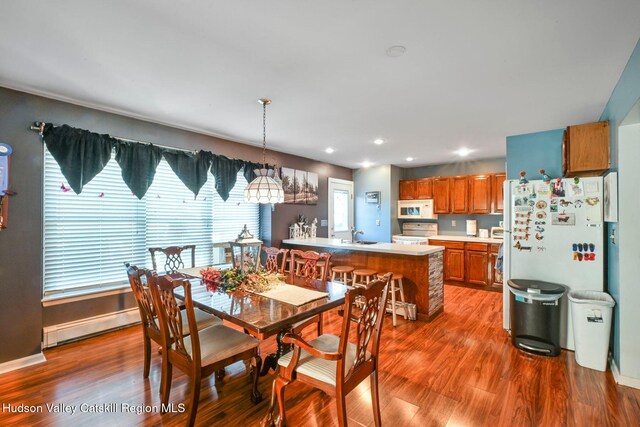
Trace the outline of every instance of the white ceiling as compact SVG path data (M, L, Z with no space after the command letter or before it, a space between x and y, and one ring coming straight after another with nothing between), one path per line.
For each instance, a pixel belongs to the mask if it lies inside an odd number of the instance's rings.
M413 166L456 161L453 151L464 146L477 150L469 157L478 159L505 155L505 136L557 128L598 119L640 35L640 0L548 0L528 1L496 0L428 1L424 0L224 1L115 0L100 2L82 0L40 1L21 0L0 2L0 85L247 143L260 144L262 132L260 96L274 99L267 112L267 139L269 148L355 168L366 160L378 164L410 165L403 159L414 156ZM394 45L407 46L406 54L396 59L385 55L386 49ZM382 137L388 142L378 147L371 141ZM330 156L323 151L328 145L336 149Z

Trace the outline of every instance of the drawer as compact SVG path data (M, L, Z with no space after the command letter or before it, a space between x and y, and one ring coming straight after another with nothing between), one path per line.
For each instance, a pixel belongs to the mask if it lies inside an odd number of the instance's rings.
M500 244L491 244L490 247L490 252L493 253L497 254L499 252Z
M440 246L444 246L445 248L452 249L464 249L465 247L465 242L451 241L437 240L429 239L429 245Z
M473 251L478 251L487 252L488 250L488 246L490 246L486 243L474 243L476 242L471 243L467 242L469 243L466 243L466 250Z

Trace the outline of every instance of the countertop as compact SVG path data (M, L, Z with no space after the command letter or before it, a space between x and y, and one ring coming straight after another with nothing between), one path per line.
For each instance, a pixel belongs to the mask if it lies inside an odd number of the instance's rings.
M468 242L485 243L494 244L499 244L503 243L503 239L474 237L455 235L438 235L429 237L429 240L438 240L451 241Z
M390 243L378 243L367 245L351 243L342 243L340 239L320 238L313 238L309 239L287 239L282 242L286 244L294 245L340 249L346 249L356 251L374 252L415 256L423 256L445 250L443 246L421 245L409 245Z

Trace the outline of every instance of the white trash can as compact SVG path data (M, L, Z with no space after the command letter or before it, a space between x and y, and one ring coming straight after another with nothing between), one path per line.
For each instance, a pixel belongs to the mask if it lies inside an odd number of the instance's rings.
M581 366L601 371L606 371L608 353L612 319L612 312L616 301L607 293L595 291L570 291L568 296L571 306L573 328L575 343L575 360Z

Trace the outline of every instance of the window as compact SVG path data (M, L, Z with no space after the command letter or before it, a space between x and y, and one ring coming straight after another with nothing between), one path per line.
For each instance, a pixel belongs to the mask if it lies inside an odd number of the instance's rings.
M255 235L259 235L259 205L245 203L243 192L246 181L241 171L227 201L223 202L214 188L215 180L211 174L196 199L182 183L164 160L160 162L152 185L142 200L137 199L122 180L120 167L113 157L102 172L86 185L79 196L69 189L57 163L45 147L44 189L44 296L50 296L60 292L98 290L125 283L126 277L123 262L151 268L151 259L147 248L189 244L196 244L196 265L209 265L224 262L222 249L212 247L214 243L235 239L245 223ZM160 269L164 261L158 260Z

